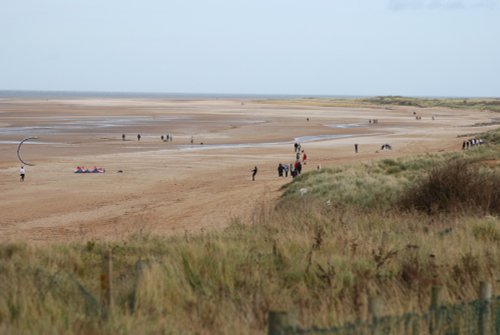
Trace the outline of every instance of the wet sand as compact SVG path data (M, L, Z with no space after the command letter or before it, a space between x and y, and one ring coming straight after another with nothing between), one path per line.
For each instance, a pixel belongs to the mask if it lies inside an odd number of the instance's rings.
M409 107L373 108L307 107L285 102L281 104L234 100L89 99L73 100L28 100L0 99L0 240L25 240L41 242L122 239L131 234L148 232L164 234L222 227L236 217L246 221L256 206L276 199L280 193L279 189L292 178L277 178L277 164L294 162L293 141L299 139L309 158L304 171L343 163L422 153L459 150L464 139L456 136L481 132L493 127L475 127L476 123L487 123L499 115L488 111L462 111L439 108L419 109ZM25 137L38 136L37 144L27 142L22 148L22 158L37 165L27 168L26 182L19 182L18 170L20 166L16 154L17 143ZM74 174L73 170L77 165L105 167L105 174ZM256 164L259 169L256 182L251 182L250 171ZM173 142L161 142L160 135L173 134ZM393 151L378 151L383 143L391 143ZM354 155L354 143L359 143L359 153ZM379 124L369 124L368 119L379 119ZM423 117L415 121L414 111ZM127 134L126 141L121 140L122 133ZM137 141L136 134L141 133L141 140ZM192 135L195 143L189 143Z

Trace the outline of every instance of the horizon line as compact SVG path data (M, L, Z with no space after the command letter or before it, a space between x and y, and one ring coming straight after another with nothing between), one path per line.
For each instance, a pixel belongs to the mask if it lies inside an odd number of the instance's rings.
M112 90L108 91L78 90L43 90L21 89L0 89L0 98L6 98L3 94L9 94L15 97L21 97L28 98L30 94L42 95L37 97L54 98L58 94L74 94L87 95L87 97L92 97L92 95L116 95L118 96L129 95L138 97L143 96L170 96L171 98L180 97L189 97L193 98L197 97L226 98L254 98L258 97L277 98L282 97L299 98L345 98L349 99L362 98L389 97L415 98L432 99L441 99L445 98L454 99L464 99L468 98L483 99L499 99L500 97L487 96L437 95L412 95L390 94L383 95L377 94L328 94L286 93L221 93L193 92L172 92L150 91L118 91Z

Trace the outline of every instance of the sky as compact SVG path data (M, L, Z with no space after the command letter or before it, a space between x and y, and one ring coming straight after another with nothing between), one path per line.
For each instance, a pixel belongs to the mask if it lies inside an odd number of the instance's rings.
M0 0L0 90L204 93L246 94L451 96L456 97L500 97L500 0L151 0Z

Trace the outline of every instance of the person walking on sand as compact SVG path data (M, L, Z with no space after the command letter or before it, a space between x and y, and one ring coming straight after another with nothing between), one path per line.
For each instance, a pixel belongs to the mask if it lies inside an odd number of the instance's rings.
M19 172L20 176L20 182L23 182L25 178L25 173L26 173L24 168L22 165Z
M251 169L252 175L252 181L255 181L255 177L257 173L258 169L256 165L252 171Z
M304 165L308 164L307 163L307 155L303 150L302 153L302 160Z
M141 137L141 135L139 134L137 134L137 140L140 141Z
M125 141L126 135L124 134L122 134L122 141Z
M356 153L358 153L358 144L354 144L355 152Z

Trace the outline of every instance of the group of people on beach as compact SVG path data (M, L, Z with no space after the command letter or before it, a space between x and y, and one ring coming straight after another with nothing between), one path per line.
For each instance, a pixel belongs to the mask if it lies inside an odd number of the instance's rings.
M279 163L277 170L278 172L278 176L281 177L288 177L289 171L291 177L296 177L301 174L302 168L302 163L298 160L294 162L296 163L285 164Z
M295 141L294 146L295 159L294 163L287 164L279 163L277 168L278 176L281 177L288 177L288 175L294 178L300 175L302 171L303 165L306 165L308 157L304 150L302 148L301 144ZM252 174L252 181L255 181L255 177L258 171L257 165L250 171Z
M161 135L160 139L162 140L160 141L167 142L172 142L173 140L173 135L169 134L165 134L167 135Z
M173 135L171 134L167 134L165 135L161 135L160 137L161 141L166 142L172 142L173 140ZM138 134L137 135L137 141L140 141L142 137L140 133ZM126 134L122 134L122 141L125 141L126 139Z
M302 171L302 167L307 164L307 160L308 158L306 152L302 148L301 144L295 141L294 145L295 163L285 164L279 163L277 170L279 177L287 177L290 172L290 176L294 178L300 175Z
M468 149L470 148L484 144L484 140L483 139L473 138L466 141L463 141L462 148L462 150Z

